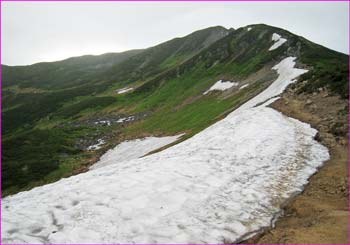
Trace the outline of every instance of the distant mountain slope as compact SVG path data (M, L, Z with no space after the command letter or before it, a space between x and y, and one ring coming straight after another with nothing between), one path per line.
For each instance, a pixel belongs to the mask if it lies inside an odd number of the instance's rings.
M327 88L330 94L339 95L345 98L348 94L348 56L328 49L282 29L261 24L239 28L235 30L227 30L222 27L213 27L198 31L182 38L177 38L137 53L117 64L107 68L101 72L91 72L88 77L81 77L65 82L65 87L56 87L60 82L56 79L49 88L41 85L24 87L25 80L36 81L32 76L24 77L21 86L6 86L3 91L3 188L7 194L59 179L84 170L104 151L124 139L130 139L148 135L167 135L187 132L186 137L190 137L223 117L228 113L266 88L279 75L271 68L286 57L296 57L296 66L310 71L301 76L299 81L303 81L303 86L296 93L315 93L320 88ZM228 89L205 92L220 80L231 84ZM100 150L87 152L87 146L94 144L103 138L106 142ZM68 60L72 72L81 68L81 60ZM10 83L15 82L11 74L4 72L2 77ZM90 71L95 69L98 62L85 62ZM120 88L127 88L129 92L118 94ZM71 76L63 70L60 76ZM38 71L37 76L49 76ZM101 125L101 120L111 124ZM134 118L129 121L122 121L126 118Z
M139 80L144 80L149 77L157 74L167 69L180 64L187 59L229 34L232 30L228 30L220 26L212 27L194 32L182 38L176 38L166 42L147 49L143 52L134 56L125 62L115 65L107 74L107 79L126 83L127 82L133 82Z
M257 71L269 63L271 64L288 55L298 57L298 64L303 67L308 67L311 72L304 74L303 79L312 80L305 85L305 89L299 92L312 92L323 86L328 87L333 93L341 95L344 99L348 97L347 81L348 61L348 56L314 43L301 37L282 29L262 24L258 24L243 28L240 28L221 39L206 49L179 65L160 74L152 79L141 88L145 89L155 86L155 84L172 77L178 77L194 68L199 64L204 65L205 70L215 70L216 67L226 64L226 67L231 66L230 74L239 79L244 77ZM274 33L278 33L283 36L286 40L279 48L266 52L273 44L272 37Z
M51 62L43 62L25 66L8 66L4 65L2 66L3 78L3 87L13 86L43 88L58 88L71 87L85 82L91 74L100 73L112 66L122 62L131 57L143 51L144 50L131 50L120 53L108 53L100 55L88 55L69 58L61 61Z

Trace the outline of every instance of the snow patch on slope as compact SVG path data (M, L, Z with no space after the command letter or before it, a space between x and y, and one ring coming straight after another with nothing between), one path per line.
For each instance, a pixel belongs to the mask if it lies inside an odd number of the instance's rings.
M122 94L133 90L133 89L131 86L130 88L126 87L124 88L122 88L115 91L119 94Z
M2 207L3 243L202 243L218 243L239 241L243 237L271 224L282 203L294 194L301 191L307 180L329 156L327 149L313 139L316 133L309 125L288 117L270 108L255 105L276 96L300 74L307 71L294 68L294 57L288 57L275 66L280 77L264 92L258 95L259 100L254 98L252 103L248 102L222 120L216 123L189 139L158 153L140 158L104 167L65 179L57 182L4 198Z
M97 143L88 147L87 146L87 150L97 150L101 148L103 144L104 145L106 142L102 139L98 139Z
M127 161L138 158L142 157L148 153L174 142L185 134L179 134L181 135L162 137L147 137L142 139L138 139L129 141L125 141L119 144L114 148L108 151L103 155L101 156L100 160L90 167L90 169L96 169L105 166L115 164L119 164L120 162Z
M279 75L277 79L266 89L262 92L244 104L232 113L232 115L239 112L253 107L268 100L269 99L278 95L282 93L288 85L294 82L297 77L307 72L309 70L294 68L295 62L296 57L287 57L277 64L272 69L276 70Z
M278 34L274 33L272 36L272 41L276 42L269 48L269 51L275 50L276 49L281 46L281 45L287 41L287 39L283 38Z
M117 120L117 123L122 123L127 122L134 121L135 117L136 116L131 116L127 117L121 118Z
M249 84L244 84L246 85L242 85L239 89L240 90L245 88L249 86Z
M216 90L223 91L228 89L234 86L238 86L239 83L235 82L219 80L220 81L218 81L206 91L203 94L205 95L209 93L211 91Z
M110 126L111 125L111 121L109 120L100 120L93 123L96 125L105 125Z

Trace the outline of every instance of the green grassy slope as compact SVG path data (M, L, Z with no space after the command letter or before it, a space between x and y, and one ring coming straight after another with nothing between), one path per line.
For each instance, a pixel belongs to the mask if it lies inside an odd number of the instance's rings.
M57 180L80 171L105 150L123 139L134 138L146 135L170 135L183 132L189 137L210 125L262 90L278 76L271 67L287 56L296 56L300 66L307 66L311 74L311 81L305 91L311 91L319 86L327 86L334 92L344 96L338 87L347 85L347 69L342 70L348 56L327 49L281 29L264 25L251 25L252 29L242 28L230 32L220 27L210 28L192 34L184 38L173 40L146 50L112 67L103 74L98 74L86 84L48 91L44 90L24 90L20 88L8 89L4 96L3 181L3 190L5 195ZM88 124L88 120L129 115L135 115L146 112L147 116L133 123L104 126ZM203 96L203 92L220 79L249 83L248 87L241 90L237 88L224 92L213 92ZM102 137L109 142L100 150L91 152L79 147L79 142L84 141L93 142ZM276 32L289 41L274 51L269 52L268 48L272 45L271 36ZM135 90L129 93L121 94L114 93L115 87L134 86ZM335 79L325 80L324 73Z
M61 61L51 62L44 62L26 66L10 66L2 65L3 80L2 83L4 88L16 85L23 88L30 87L38 88L55 89L69 87L81 84L90 79L92 75L103 73L111 67L128 59L133 56L142 52L144 50L132 50L120 53L108 53L101 55L93 56L95 55L88 55L69 58Z

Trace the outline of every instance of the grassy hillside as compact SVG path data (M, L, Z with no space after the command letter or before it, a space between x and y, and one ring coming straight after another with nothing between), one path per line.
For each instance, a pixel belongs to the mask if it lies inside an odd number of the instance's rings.
M39 88L54 89L70 87L85 83L93 75L99 74L104 72L114 65L118 64L143 51L144 50L132 50L120 53L108 53L101 55L94 56L92 55L88 55L70 58L65 60L54 62L44 62L26 66L10 66L2 65L3 78L2 83L4 88L18 85L17 86L21 88L29 88L27 87Z
M176 38L166 42L150 48L139 54L134 56L125 62L120 63L116 65L101 77L105 80L113 82L117 82L124 85L133 82L140 81L144 81L151 77L163 72L170 68L175 67L207 47L218 40L228 35L229 31L222 27L218 26L216 27L212 27L195 32L181 38Z
M339 53L316 44L310 42L306 40L304 40L301 53L301 62L308 65L310 69L309 73L304 74L302 79L310 81L304 85L299 91L299 93L308 92L306 93L311 93L316 91L320 88L326 87L334 94L340 95L342 99L348 99L349 95L348 82L349 63L349 58L346 54Z
M108 148L125 139L140 137L146 135L170 135L186 131L186 138L207 127L268 86L278 75L270 68L287 56L298 56L299 66L306 67L311 71L301 78L310 80L300 93L311 92L320 87L328 87L334 93L346 96L341 88L347 86L347 56L312 43L285 30L264 25L250 25L251 31L246 27L228 31L221 27L214 27L195 32L183 38L178 38L145 50L109 68L102 73L92 73L90 79L83 83L66 83L66 87L48 86L25 87L4 86L3 135L3 190L5 195L46 183L83 171L93 161ZM238 82L240 85L224 92L216 91L203 95L205 91L220 79ZM267 51L274 42L270 39L274 32L289 40L276 50ZM96 143L98 139L103 139L107 142L102 149L95 151L86 151L87 146ZM116 119L134 115L135 121L127 123L116 123ZM126 86L133 87L133 91L119 95L115 90ZM114 122L109 125L95 123L102 119ZM246 88L240 90L239 86L249 84ZM3 73L4 80L8 73ZM73 71L74 64L69 65ZM14 78L9 76L8 81Z

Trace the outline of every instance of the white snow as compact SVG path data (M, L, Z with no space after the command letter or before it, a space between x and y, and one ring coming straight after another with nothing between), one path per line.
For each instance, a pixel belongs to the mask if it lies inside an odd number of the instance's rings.
M276 70L279 75L276 81L273 82L269 87L259 94L238 108L234 113L251 108L265 101L282 93L288 85L294 82L297 77L307 72L307 70L303 69L294 68L295 62L296 57L287 57L277 64L272 69Z
M248 33L252 28L253 27L248 27L247 29Z
M205 95L209 93L210 91L217 90L223 91L228 89L234 86L238 86L239 83L235 82L219 80L220 81L218 81L206 91L203 94Z
M287 39L281 37L279 34L273 33L272 37L272 41L276 42L269 48L269 51L275 50L276 49L281 46L281 45L287 41Z
M297 192L301 191L307 180L329 156L327 149L313 139L316 133L309 125L288 117L264 105L253 107L278 95L293 79L306 71L294 68L294 57L288 57L274 67L279 75L278 79L265 91L233 113L189 139L167 149L155 154L103 167L5 198L2 204L2 234L4 243L218 243L239 241L243 237L271 224L275 216L280 210L280 205Z
M103 155L101 156L100 160L90 167L90 169L96 169L105 166L119 163L123 161L128 161L134 159L139 158L155 150L174 142L185 134L179 134L181 135L162 137L145 137L145 138L128 141L125 141L119 144L114 148L108 151Z
M132 121L136 118L133 116L128 116L130 117L121 118L117 120L117 123L121 123L131 121Z
M111 124L112 123L108 120L102 120L94 122L95 125L99 125L99 124L103 125L107 125L110 126Z
M245 84L243 85L238 89L240 90L245 88L249 86L249 84Z
M134 89L131 87L130 88L126 87L124 88L122 88L115 91L119 94L120 94L128 92Z
M88 147L87 146L87 150L96 150L100 149L103 144L105 144L105 141L102 139L98 139L98 142L95 144Z

